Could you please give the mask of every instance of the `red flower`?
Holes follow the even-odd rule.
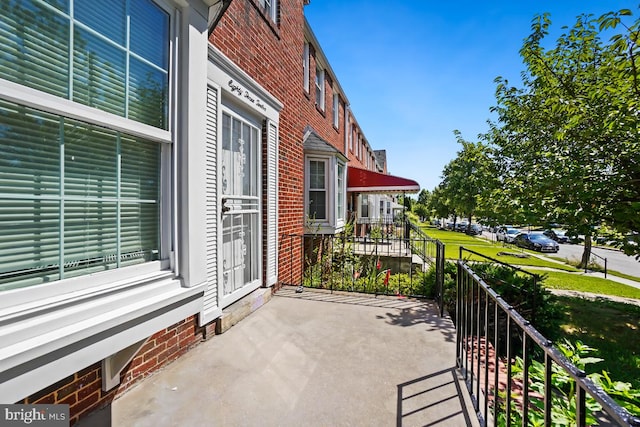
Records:
[[[389,281],[390,277],[390,269],[387,269],[386,276],[384,280],[384,285],[387,286],[388,286]]]
[[[377,270],[380,270],[381,268],[381,263],[379,259],[378,258],[376,266]]]

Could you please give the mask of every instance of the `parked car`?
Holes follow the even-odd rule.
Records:
[[[508,243],[513,243],[515,237],[521,232],[514,228],[507,228],[509,227],[499,227],[496,233],[496,241],[502,241]]]
[[[541,252],[552,252],[556,253],[559,249],[559,245],[553,240],[541,233],[521,233],[515,237],[514,243],[519,247],[535,250]]]
[[[544,235],[559,243],[568,243],[569,239],[569,237],[564,233],[567,233],[563,230],[561,230],[555,229],[557,230],[548,229],[543,232]]]
[[[483,229],[482,228],[479,224],[472,223],[469,227],[465,229],[465,232],[470,235],[478,235],[482,234]]]
[[[465,232],[468,226],[468,222],[466,221],[462,221],[457,223],[456,222],[456,226],[455,231],[464,232]]]

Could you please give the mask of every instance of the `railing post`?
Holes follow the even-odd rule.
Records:
[[[493,392],[494,406],[494,427],[498,426],[498,411],[499,371],[500,373],[499,364],[499,351],[500,347],[499,342],[499,327],[500,315],[499,306],[496,300],[494,300],[494,388]]]
[[[522,416],[522,427],[528,427],[529,398],[529,366],[530,364],[528,348],[528,337],[526,332],[523,328],[522,332],[523,346],[523,376],[522,385],[523,389]]]
[[[290,267],[289,265],[290,272],[290,276],[289,285],[293,285],[293,239],[293,235],[290,235],[290,249],[289,254],[290,260],[289,261]]]
[[[586,395],[584,389],[578,384],[576,384],[576,422],[577,426],[583,427],[586,426],[586,404],[585,406]]]
[[[512,356],[511,333],[511,312],[506,312],[507,317],[506,330],[506,361],[507,365],[506,392],[506,425],[509,426],[511,425],[511,400],[512,378]]]
[[[462,288],[461,284],[462,276],[462,270],[461,265],[459,259],[457,263],[456,288],[456,312],[455,316],[456,332],[456,363],[458,368],[462,368],[461,357],[461,333],[462,325],[461,321],[462,315],[461,305],[462,295]]]
[[[549,353],[545,353],[545,367],[544,390],[544,422],[545,426],[551,426],[551,417],[552,395],[552,384],[553,362],[551,357]]]

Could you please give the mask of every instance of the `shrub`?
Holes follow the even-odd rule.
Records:
[[[575,382],[568,373],[557,365],[553,363],[551,379],[552,394],[551,417],[552,425],[577,425],[575,404],[576,386]],[[636,416],[640,415],[640,391],[632,389],[631,384],[612,380],[605,370],[601,374],[595,373],[587,376],[599,386],[619,404],[627,409],[631,414]],[[536,360],[532,360],[528,370],[529,376],[529,387],[534,393],[529,395],[531,399],[528,415],[528,425],[544,425],[544,401],[539,397],[545,394],[545,369],[544,364]],[[596,350],[578,341],[572,343],[566,340],[556,346],[564,356],[579,369],[584,370],[587,365],[599,362],[603,360],[589,355]],[[521,391],[511,391],[511,425],[522,425],[521,401],[522,397]],[[593,398],[587,396],[585,404],[587,425],[598,425],[596,417],[602,408]],[[497,413],[498,425],[506,425],[506,392],[501,391],[498,398]],[[515,380],[523,383],[524,361],[519,356],[512,365]]]

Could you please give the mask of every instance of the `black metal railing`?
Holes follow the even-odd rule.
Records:
[[[486,283],[473,269],[473,265],[461,257],[458,261],[456,319],[456,365],[463,373],[476,411],[482,425],[530,425],[532,419],[536,418],[548,426],[552,424],[552,414],[558,413],[560,405],[571,410],[573,419],[567,422],[571,425],[585,426],[590,415],[587,410],[595,401],[600,407],[596,416],[606,425],[640,426],[640,419],[629,414],[568,359],[525,318]],[[574,383],[569,386],[571,393],[564,395],[552,381],[559,370]],[[542,384],[536,382],[532,373],[542,378]]]
[[[435,267],[435,275],[437,295],[434,297],[439,304],[440,317],[444,317],[444,280],[445,258],[445,245],[440,240],[432,238],[425,233],[417,224],[410,221],[406,223],[409,230],[409,236],[416,237],[418,241],[423,243],[421,247],[414,245],[413,250],[417,253],[425,260]]]
[[[607,278],[607,269],[608,265],[607,258],[599,255],[591,251],[590,256],[590,260],[594,265],[598,265],[598,263],[596,259],[595,258],[599,259],[603,261],[604,269],[604,277]],[[589,265],[585,265],[585,273],[589,271],[588,270]]]
[[[397,238],[389,235],[377,238],[340,235],[290,235],[281,237],[281,247],[287,247],[279,255],[279,264],[286,273],[280,277],[281,283],[298,286],[327,289],[331,291],[348,291],[378,294],[433,298],[437,299],[442,307],[444,255],[444,247],[441,242],[411,232],[408,238]],[[429,272],[431,264],[435,266],[435,272]]]
[[[407,238],[405,231],[406,218],[402,216],[393,216],[389,215],[377,218],[359,217],[353,215],[352,222],[354,229],[354,235],[358,237],[369,237],[378,239],[383,238],[383,239],[390,238],[394,239],[401,238]]]

